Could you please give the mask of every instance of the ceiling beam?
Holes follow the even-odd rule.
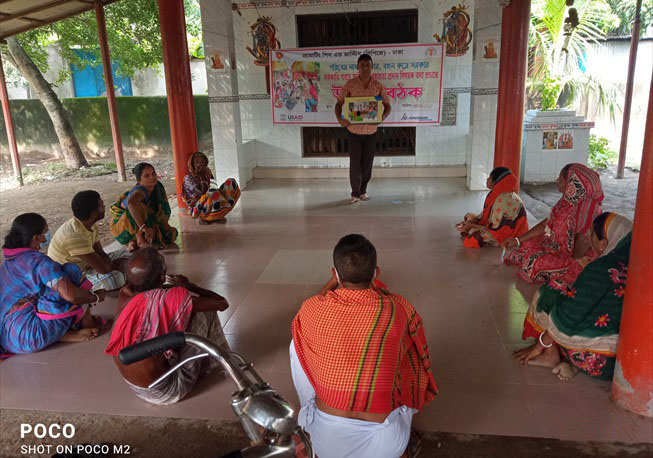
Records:
[[[11,20],[15,19],[19,19],[32,20],[24,17],[34,13],[40,12],[64,4],[72,2],[76,2],[78,0],[56,0],[51,2],[43,4],[15,12],[1,18],[0,19],[0,23]]]
[[[93,4],[85,4],[88,6],[80,6],[77,10],[60,15],[44,19],[42,23],[37,25],[31,24],[29,26],[25,26],[5,32],[0,28],[0,40],[12,36],[46,25],[48,25],[61,20],[67,19],[91,10],[94,9]],[[108,0],[102,3],[106,6],[119,0]]]

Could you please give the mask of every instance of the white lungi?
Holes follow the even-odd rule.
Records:
[[[289,348],[292,377],[300,401],[301,407],[298,417],[298,424],[304,428],[310,435],[311,441],[316,454],[320,458],[343,458],[347,457],[366,458],[398,458],[403,454],[408,444],[412,419],[417,410],[404,406],[398,407],[390,413],[383,423],[379,423],[341,417],[328,414],[319,410],[315,403],[315,392],[299,361],[293,340]]]
[[[83,272],[86,277],[93,285],[93,290],[102,289],[109,291],[113,291],[122,287],[125,283],[125,278],[122,272],[115,270],[105,274],[101,274],[99,273],[89,266]],[[130,253],[126,247],[107,254],[112,261],[122,258],[130,257],[132,253]]]
[[[184,365],[168,377],[152,388],[140,387],[131,383],[125,379],[125,381],[138,397],[150,403],[158,405],[165,405],[174,404],[186,396],[196,383],[200,375],[208,374],[214,369],[221,366],[219,362],[211,357],[194,360]],[[229,351],[229,347],[223,332],[217,312],[197,312],[192,314],[187,331],[205,337],[213,343]],[[176,352],[169,364],[171,366],[187,358],[205,352],[197,347],[187,344]]]

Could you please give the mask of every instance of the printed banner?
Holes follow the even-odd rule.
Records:
[[[334,111],[337,99],[346,81],[358,77],[357,60],[361,54],[369,54],[373,60],[372,77],[382,83],[390,100],[392,111],[382,125],[411,125],[440,124],[442,92],[443,44],[405,44],[396,45],[314,48],[306,48],[290,50],[275,50],[270,53],[270,71],[273,124],[321,125],[338,125]]]

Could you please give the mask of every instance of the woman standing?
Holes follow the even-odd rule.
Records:
[[[209,224],[216,221],[225,221],[225,216],[233,209],[241,194],[238,184],[234,178],[227,179],[219,188],[211,187],[212,172],[208,167],[208,158],[202,152],[196,152],[188,160],[188,172],[184,180],[182,197],[187,205],[189,214],[198,220],[198,224]]]
[[[68,342],[86,341],[97,337],[98,329],[89,309],[85,309],[84,304],[92,304],[105,300],[105,290],[91,291],[91,283],[83,277],[78,265],[67,263],[61,266],[39,250],[49,243],[49,232],[47,222],[40,214],[26,213],[16,217],[4,242],[3,249],[5,260],[0,267],[0,281],[2,288],[0,295],[0,353],[4,356],[13,353],[33,353],[59,341]]]
[[[124,245],[129,245],[131,250],[140,247],[152,245],[162,248],[172,245],[178,234],[177,230],[168,224],[171,211],[164,185],[160,182],[153,166],[144,162],[136,165],[132,171],[137,179],[137,184],[129,191],[120,196],[118,200],[111,208],[113,219],[110,225],[111,233],[117,241]]]

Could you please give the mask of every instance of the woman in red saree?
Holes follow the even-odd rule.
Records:
[[[557,180],[558,188],[563,195],[552,209],[548,217],[523,235],[509,239],[504,242],[505,247],[518,246],[506,259],[506,264],[520,266],[518,276],[531,283],[550,283],[561,289],[573,283],[586,262],[580,264],[579,260],[584,254],[588,261],[596,257],[590,249],[587,234],[595,217],[601,213],[601,203],[604,197],[598,173],[581,164],[573,163],[564,167]]]
[[[469,213],[465,215],[464,221],[458,223],[456,227],[464,238],[464,246],[470,248],[478,248],[488,245],[499,245],[509,238],[521,236],[528,231],[528,223],[524,205],[517,193],[518,187],[517,177],[506,167],[497,167],[490,174],[487,180],[487,186],[491,191],[486,197],[482,213],[478,215]]]

